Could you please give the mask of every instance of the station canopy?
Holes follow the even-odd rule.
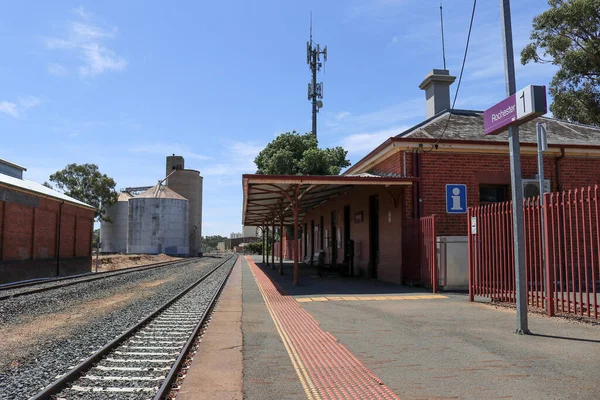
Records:
[[[288,225],[294,225],[294,210],[298,212],[297,219],[301,222],[306,212],[329,200],[333,199],[351,188],[359,186],[409,186],[419,178],[382,176],[364,173],[355,175],[310,176],[286,175],[269,175],[247,174],[242,175],[244,197],[242,223],[246,226],[263,226],[269,222],[276,221]]]

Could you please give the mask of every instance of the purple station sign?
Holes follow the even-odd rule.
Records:
[[[498,134],[504,131],[511,125],[519,125],[547,113],[546,92],[545,86],[530,85],[519,91],[488,109],[484,113],[484,134],[489,135]]]

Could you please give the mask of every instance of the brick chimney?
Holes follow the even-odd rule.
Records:
[[[418,87],[426,92],[426,118],[429,118],[442,111],[450,108],[450,85],[455,81],[456,77],[450,75],[448,70],[438,69],[433,69],[424,79]]]

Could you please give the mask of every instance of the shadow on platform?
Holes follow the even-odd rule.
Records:
[[[419,287],[412,287],[383,282],[375,279],[370,279],[358,277],[346,277],[334,272],[331,273],[325,272],[323,276],[319,278],[317,268],[310,266],[299,264],[299,286],[293,286],[293,262],[286,260],[284,262],[284,275],[279,275],[279,260],[275,258],[275,267],[262,263],[262,257],[253,256],[253,258],[257,266],[261,268],[271,280],[284,290],[286,294],[293,296],[334,295],[383,295],[422,294],[426,293],[430,294],[431,290]]]

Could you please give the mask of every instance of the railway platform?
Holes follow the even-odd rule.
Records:
[[[300,286],[292,286],[291,264],[286,263],[283,277],[278,271],[260,263],[258,257],[240,257],[228,282],[180,392],[183,399],[472,399],[566,399],[597,399],[600,381],[597,368],[600,357],[600,326],[531,314],[529,322],[532,335],[522,336],[514,334],[515,310],[468,302],[468,295],[445,293],[433,294],[420,289],[388,284],[379,281],[331,276],[319,278],[314,271],[305,268]]]

